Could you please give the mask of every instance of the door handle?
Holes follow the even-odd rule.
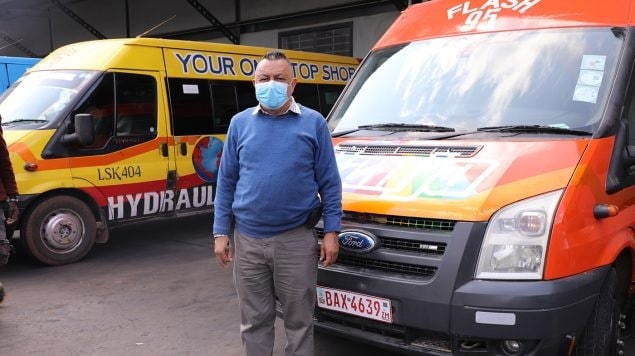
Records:
[[[187,143],[181,143],[180,146],[180,151],[181,155],[186,156],[187,154]]]
[[[176,171],[172,170],[168,171],[166,182],[166,189],[169,190],[173,190],[176,188],[177,176]]]
[[[162,143],[161,145],[160,143],[160,151],[162,156],[164,157],[168,157],[168,145],[166,143]]]

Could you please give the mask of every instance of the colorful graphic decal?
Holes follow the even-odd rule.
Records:
[[[208,183],[212,183],[216,181],[223,146],[223,142],[217,138],[212,136],[206,136],[199,140],[194,147],[192,158],[192,163],[196,173],[200,179]]]
[[[464,24],[458,30],[464,32],[472,31],[476,29],[483,30],[493,29],[497,20],[498,14],[503,10],[509,10],[516,11],[520,13],[524,13],[542,0],[483,0],[479,1],[466,1],[461,4],[454,6],[447,10],[447,16],[449,21],[456,16],[465,16]]]
[[[498,162],[494,161],[472,159],[464,161],[460,161],[453,159],[404,156],[366,156],[339,154],[337,158],[344,192],[381,196],[383,200],[406,201],[424,198],[464,199],[477,193],[477,186],[496,169]]]

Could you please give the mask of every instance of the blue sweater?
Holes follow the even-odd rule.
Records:
[[[236,227],[242,234],[254,238],[266,238],[275,236],[300,226],[305,222],[310,212],[322,202],[325,232],[341,230],[342,207],[341,202],[341,182],[334,154],[333,146],[326,122],[320,113],[300,105],[300,115],[290,111],[280,116],[270,116],[250,108],[235,115],[230,124],[222,154],[214,205],[214,218],[213,233],[218,234],[230,234],[231,218],[235,218]]]

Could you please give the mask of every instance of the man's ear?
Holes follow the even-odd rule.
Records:
[[[291,96],[293,94],[294,90],[295,87],[297,83],[297,79],[295,78],[294,77],[291,81],[290,85],[289,83],[288,92],[289,90],[288,95]]]

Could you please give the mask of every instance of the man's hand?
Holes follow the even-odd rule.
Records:
[[[17,220],[19,216],[19,211],[18,206],[16,201],[9,200],[9,204],[8,215],[5,220],[6,224],[10,225],[14,224]]]
[[[320,260],[323,264],[323,268],[335,263],[338,256],[339,248],[339,243],[338,234],[334,232],[326,233],[322,241],[320,255]]]
[[[214,250],[217,260],[222,267],[226,267],[229,262],[233,261],[233,253],[231,243],[228,236],[219,236],[214,239]]]

